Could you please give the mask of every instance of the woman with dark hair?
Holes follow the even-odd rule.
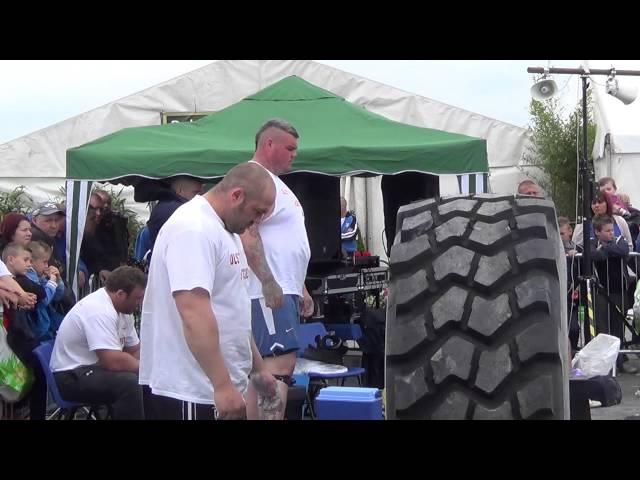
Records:
[[[606,192],[597,191],[591,203],[591,207],[594,217],[604,215],[611,216],[614,220],[614,237],[623,236],[628,243],[630,251],[633,251],[633,240],[626,220],[622,217],[613,213],[613,202],[611,198]],[[575,227],[572,240],[577,246],[583,246],[583,225],[579,222]],[[590,236],[591,240],[595,240],[595,233],[593,227],[593,223],[590,226]]]
[[[32,237],[31,224],[27,217],[21,214],[12,212],[5,215],[0,226],[0,251],[3,250],[5,245],[14,242],[24,247],[28,245]]]

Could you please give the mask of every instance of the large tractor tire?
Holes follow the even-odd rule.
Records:
[[[404,206],[398,211],[396,234],[390,257],[390,287],[387,311],[386,349],[386,410],[388,419],[569,419],[569,356],[567,331],[566,284],[566,261],[559,235],[553,202],[540,198],[483,194],[428,200]]]

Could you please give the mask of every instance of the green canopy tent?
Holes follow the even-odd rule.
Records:
[[[339,176],[353,174],[394,174],[402,172],[418,172],[436,175],[449,174],[476,174],[488,172],[486,141],[482,139],[399,123],[368,111],[326,90],[317,87],[295,76],[290,76],[222,110],[196,122],[124,129],[67,151],[67,201],[72,207],[68,232],[67,256],[71,282],[75,274],[78,250],[84,226],[90,181],[108,181],[114,183],[134,184],[140,178],[160,179],[183,174],[204,178],[222,177],[232,166],[252,158],[255,133],[266,120],[276,117],[286,119],[294,125],[300,134],[299,150],[292,172],[307,172]]]

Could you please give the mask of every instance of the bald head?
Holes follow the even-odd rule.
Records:
[[[222,192],[226,192],[236,188],[240,188],[244,190],[247,199],[254,199],[272,187],[275,198],[275,186],[273,181],[267,171],[262,167],[254,163],[246,162],[233,167],[225,176],[213,189],[218,190]]]
[[[171,179],[171,189],[179,196],[186,200],[190,200],[198,194],[202,192],[203,183],[201,180],[186,176],[179,176]]]
[[[531,180],[527,179],[519,183],[517,190],[518,194],[530,196],[541,196],[540,188],[537,183]]]
[[[276,195],[275,184],[268,172],[258,164],[246,162],[233,167],[217,185],[205,195],[223,221],[227,230],[233,233],[242,234],[245,229],[258,222],[272,210]]]

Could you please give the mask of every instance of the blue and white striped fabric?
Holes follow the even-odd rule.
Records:
[[[488,173],[478,173],[474,174],[457,175],[457,177],[460,194],[469,194],[490,193],[490,189],[488,177]]]

